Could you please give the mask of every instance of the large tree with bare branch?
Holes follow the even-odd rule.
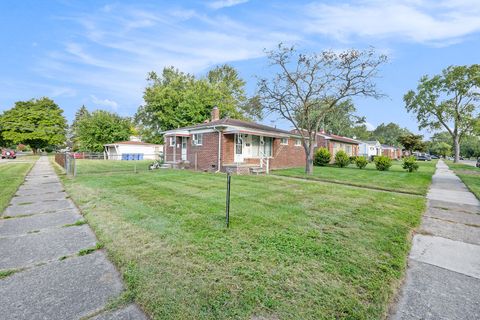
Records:
[[[377,89],[374,80],[378,75],[379,66],[387,60],[386,55],[377,55],[372,48],[364,51],[352,49],[340,52],[329,50],[318,53],[306,54],[298,52],[294,47],[289,47],[279,44],[277,48],[267,53],[271,68],[276,70],[272,79],[260,79],[258,89],[262,104],[266,111],[281,115],[290,122],[302,138],[302,144],[306,153],[306,161],[305,172],[310,175],[313,170],[313,158],[317,134],[326,115],[338,107],[341,102],[356,96],[362,96],[378,98],[382,96]]]
[[[479,122],[480,110],[480,65],[476,64],[469,66],[451,66],[443,70],[441,75],[436,75],[430,78],[427,75],[422,77],[416,91],[410,90],[404,97],[407,111],[415,113],[417,117],[419,128],[434,130],[446,129],[451,136],[454,148],[455,158],[455,162],[458,162],[460,157],[460,145],[462,138],[469,134],[474,133]]]

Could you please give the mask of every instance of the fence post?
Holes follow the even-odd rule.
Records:
[[[74,156],[73,159],[73,177],[77,176],[76,175],[76,168],[77,170],[76,165],[76,160]]]

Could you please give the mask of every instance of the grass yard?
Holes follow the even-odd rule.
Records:
[[[10,200],[17,190],[19,186],[23,183],[25,176],[33,165],[34,162],[29,163],[0,163],[0,216],[4,210],[7,206]]]
[[[80,175],[73,179],[62,177],[67,190],[83,212],[110,256],[122,273],[128,289],[123,300],[134,300],[155,319],[377,319],[385,316],[388,306],[403,275],[410,243],[410,233],[419,223],[426,202],[423,197],[368,190],[306,181],[288,180],[270,176],[232,176],[231,228],[225,229],[225,175],[176,170],[157,170],[141,173]],[[95,172],[100,162],[78,162],[79,166],[93,166],[82,170]]]
[[[475,194],[478,199],[480,199],[480,168],[476,168],[476,167],[465,164],[459,164],[461,163],[456,164],[451,161],[446,161],[447,165],[455,172],[470,190]]]
[[[436,161],[426,162],[418,162],[419,166],[418,172],[408,173],[401,167],[402,163],[399,161],[393,164],[389,171],[378,171],[373,163],[368,164],[365,169],[359,169],[353,164],[345,168],[340,168],[332,165],[323,167],[314,167],[314,173],[309,176],[304,173],[305,168],[295,168],[272,171],[272,174],[300,178],[341,183],[362,187],[374,188],[383,190],[396,191],[422,195],[426,195],[429,186],[431,182],[431,178],[435,170]]]
[[[98,160],[76,159],[77,167],[77,175],[88,174],[118,173],[133,173],[136,171],[144,171],[148,170],[148,166],[154,161],[152,160],[128,161],[112,161]]]

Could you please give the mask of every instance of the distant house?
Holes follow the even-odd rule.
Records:
[[[110,160],[154,160],[158,159],[162,156],[163,152],[163,145],[147,143],[141,141],[136,137],[130,137],[130,141],[121,141],[108,144],[104,144],[106,158]]]
[[[391,159],[400,159],[402,156],[402,149],[398,147],[383,144],[381,145],[382,149],[382,155],[389,157]]]
[[[341,150],[345,151],[348,156],[357,156],[359,151],[359,146],[360,142],[350,138],[345,137],[332,134],[328,134],[323,132],[317,134],[317,147],[323,147],[328,149],[333,159],[334,159],[337,152]]]
[[[375,156],[379,156],[382,155],[382,146],[379,141],[360,141],[359,150],[359,155],[367,158],[370,159]]]
[[[220,119],[218,107],[214,107],[211,113],[211,120],[196,125],[170,130],[164,132],[165,150],[165,163],[175,166],[187,166],[193,169],[204,171],[228,171],[238,173],[246,173],[266,171],[271,169],[296,167],[305,165],[305,153],[299,136],[294,133],[252,122],[226,118]]]

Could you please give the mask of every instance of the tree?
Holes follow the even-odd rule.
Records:
[[[416,91],[411,90],[403,97],[406,104],[407,111],[416,113],[420,129],[425,128],[433,130],[437,130],[443,128],[447,130],[451,136],[453,141],[455,158],[455,162],[459,162],[460,150],[460,144],[463,137],[473,131],[476,124],[478,108],[478,102],[480,98],[480,65],[475,64],[470,66],[451,66],[443,70],[441,75],[436,75],[430,78],[427,75],[422,77]]]
[[[423,135],[408,134],[398,138],[398,142],[407,150],[408,150],[411,155],[413,151],[420,151],[424,150],[426,146],[424,142],[422,141]]]
[[[463,157],[471,158],[472,157],[480,157],[480,137],[471,135],[467,136],[465,136],[462,142],[461,148],[460,152]]]
[[[353,137],[355,135],[353,128],[357,126],[361,125],[365,123],[365,117],[361,117],[355,114],[356,110],[355,106],[351,100],[346,100],[339,103],[337,108],[326,114],[322,124],[322,128],[327,132],[343,136]]]
[[[39,148],[40,150],[49,146],[57,146],[63,144],[66,139],[66,133],[67,123],[62,110],[54,101],[45,97],[40,99],[34,99],[27,101],[20,101],[16,102],[14,107],[4,112],[0,119],[0,128],[4,140],[17,144],[21,143],[29,146],[35,154]]]
[[[372,132],[368,130],[367,126],[364,124],[360,124],[362,125],[358,125],[354,126],[350,129],[351,133],[351,137],[354,137],[355,139],[362,140],[369,140],[372,136]]]
[[[87,108],[86,108],[83,104],[81,108],[76,112],[75,117],[70,127],[69,134],[69,143],[74,151],[79,149],[79,141],[77,141],[78,133],[78,127],[80,122],[83,118],[91,116]]]
[[[431,153],[441,156],[445,157],[451,155],[452,148],[451,144],[449,144],[445,142],[433,142],[430,147],[429,149]]]
[[[306,156],[305,172],[310,175],[313,170],[313,158],[317,134],[326,116],[338,107],[340,103],[356,96],[364,96],[378,98],[382,96],[377,90],[373,80],[377,75],[378,67],[387,60],[383,55],[377,56],[373,49],[362,51],[352,49],[343,52],[325,51],[318,53],[308,54],[298,53],[294,47],[289,47],[279,44],[277,49],[266,53],[274,72],[272,79],[260,79],[258,92],[265,110],[279,115],[290,122],[301,137]]]
[[[382,123],[374,130],[373,130],[371,138],[379,141],[380,143],[395,146],[399,145],[398,141],[399,137],[404,136],[411,133],[408,129],[402,128],[397,124],[391,122],[387,124]]]
[[[259,108],[254,99],[248,99],[245,93],[245,83],[239,76],[237,72],[232,66],[223,65],[210,70],[204,78],[197,79],[193,75],[182,72],[172,67],[164,68],[161,77],[154,72],[150,72],[147,79],[149,83],[144,93],[144,104],[138,110],[135,116],[135,121],[144,140],[151,142],[161,142],[161,131],[168,130],[199,123],[209,119],[212,107],[218,105],[222,116],[244,119],[259,117],[258,112]]]
[[[130,119],[121,117],[114,113],[112,113],[102,110],[97,110],[89,114],[85,115],[78,120],[76,127],[76,136],[75,140],[80,151],[87,151],[100,152],[104,150],[104,144],[112,143],[118,141],[123,141],[128,140],[131,133],[131,123]]]

